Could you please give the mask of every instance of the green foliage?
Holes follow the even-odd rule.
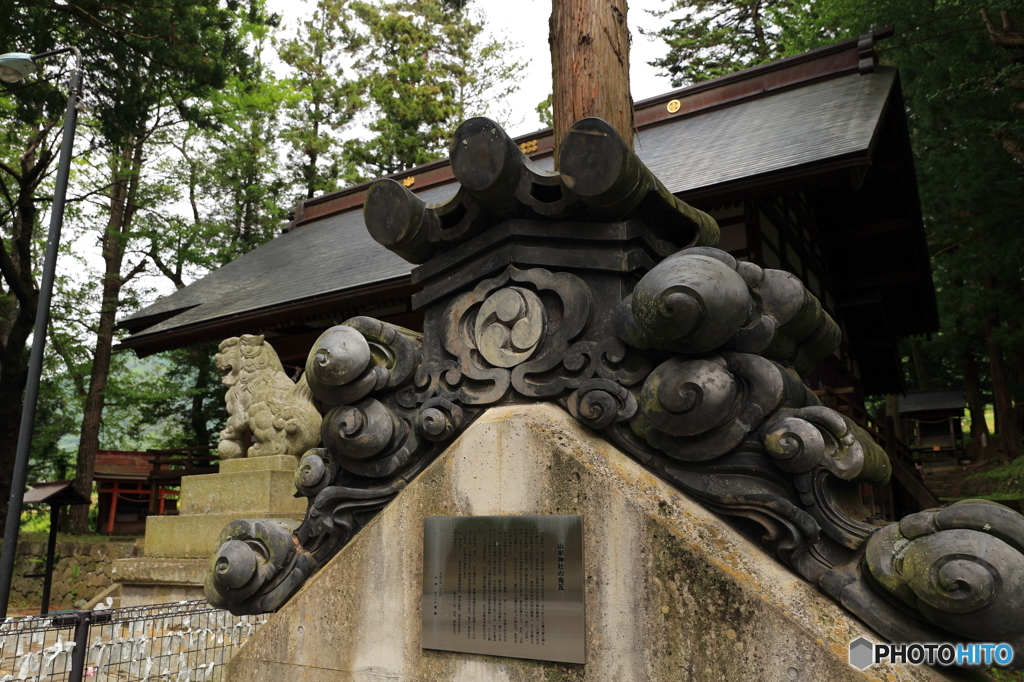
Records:
[[[216,445],[219,431],[227,417],[222,383],[214,362],[215,344],[204,344],[192,348],[170,351],[153,356],[140,363],[128,355],[123,356],[130,365],[147,365],[140,373],[143,377],[133,379],[130,372],[121,371],[118,376],[127,376],[124,404],[115,405],[112,414],[104,413],[104,425],[121,417],[119,432],[126,443],[145,443],[147,447],[164,448]],[[113,429],[105,429],[105,434],[115,435]]]
[[[178,288],[269,240],[278,233],[286,219],[288,184],[280,166],[278,141],[282,134],[281,109],[292,96],[286,84],[273,78],[262,65],[262,43],[254,43],[253,78],[231,77],[225,88],[212,94],[204,106],[204,118],[217,123],[206,127],[191,122],[167,133],[164,143],[176,153],[164,159],[156,168],[165,179],[168,202],[187,203],[189,213],[182,215],[165,210],[149,212],[139,217],[141,234],[149,241],[148,255],[160,273]]]
[[[244,49],[244,25],[260,14],[257,2],[243,8],[237,3],[224,4],[216,0],[190,0],[182,3],[157,3],[123,2],[112,12],[105,3],[94,3],[92,7],[69,5],[68,17],[84,8],[86,17],[74,23],[87,25],[102,17],[108,29],[80,37],[90,77],[90,91],[103,140],[123,144],[149,128],[157,111],[169,105],[185,120],[205,121],[199,104],[213,92],[224,87],[232,74],[246,76],[252,63]],[[58,11],[62,4],[54,1],[49,11]]]
[[[23,510],[20,523],[19,530],[21,534],[29,533],[34,534],[48,534],[50,526],[50,516],[47,508],[35,508]]]
[[[295,95],[288,100],[287,106],[290,119],[284,130],[283,137],[289,144],[289,165],[297,184],[304,188],[303,197],[311,198],[316,194],[334,190],[354,179],[352,166],[342,153],[340,131],[350,124],[365,104],[362,98],[360,84],[346,74],[343,64],[347,56],[365,40],[354,29],[354,18],[346,0],[318,0],[311,19],[302,22],[297,38],[282,42],[278,49],[280,58],[294,70],[286,85]]]
[[[81,111],[30,469],[31,481],[71,476],[83,421],[103,407],[98,436],[82,436],[82,448],[131,449],[212,444],[224,419],[223,389],[210,345],[140,359],[115,351],[106,366],[105,354],[121,332],[112,331],[113,322],[155,297],[154,276],[179,288],[272,238],[282,228],[292,201],[437,158],[452,130],[466,117],[484,113],[513,89],[521,65],[508,57],[509,45],[483,37],[483,22],[460,0],[414,2],[322,0],[294,39],[275,43],[278,18],[267,14],[262,0],[222,3],[217,0],[148,4],[132,0],[23,3],[1,0],[0,49],[39,52],[71,44],[81,49],[85,59],[85,108]],[[50,199],[66,99],[66,77],[73,60],[62,56],[41,62],[42,72],[21,84],[0,86],[0,227],[4,259],[0,307],[0,428],[14,430],[23,384],[42,249],[42,225]],[[290,78],[278,81],[264,64],[263,55],[273,45],[292,68]],[[4,486],[15,437],[0,432],[0,487]],[[351,140],[357,122],[370,122],[368,140]],[[89,400],[90,387],[103,386],[101,400]]]
[[[896,35],[878,46],[882,61],[900,67],[910,124],[923,213],[931,251],[942,329],[931,341],[915,340],[907,356],[912,358],[911,387],[932,388],[961,385],[967,353],[977,357],[986,386],[998,380],[1012,384],[1018,401],[1024,399],[1024,291],[1022,287],[1024,236],[1019,227],[1024,210],[1024,158],[1012,154],[1012,143],[1024,139],[1024,116],[1017,102],[1022,99],[1024,56],[996,45],[984,18],[1012,8],[1009,3],[989,3],[976,0],[882,0],[817,0],[813,20],[793,24],[798,36],[793,42],[793,50],[811,48],[825,41],[855,36],[882,25],[895,24]],[[1014,369],[1001,376],[992,376],[991,353],[998,353]],[[1017,21],[1024,20],[1018,8]]]
[[[1010,462],[978,473],[971,474],[965,479],[962,487],[975,492],[971,494],[963,493],[969,499],[986,499],[996,501],[1012,501],[1024,498],[1024,457],[1018,457]],[[985,494],[976,494],[983,490]]]
[[[41,385],[36,414],[36,427],[34,431],[29,463],[29,478],[34,481],[47,481],[66,480],[74,469],[75,451],[66,443],[66,437],[78,431],[81,415],[70,392],[70,387],[65,377],[57,375],[45,378]]]
[[[484,23],[470,14],[468,3],[436,0],[318,0],[311,18],[301,23],[297,37],[279,43],[279,55],[295,72],[284,84],[294,92],[285,105],[289,117],[281,136],[288,144],[288,169],[294,185],[302,188],[301,197],[309,198],[367,178],[393,173],[440,158],[452,131],[466,118],[487,113],[519,86],[513,81],[524,65],[509,58],[510,44],[483,38]],[[358,122],[371,132],[369,139],[353,138],[350,132]]]
[[[668,9],[651,12],[661,19],[669,18],[668,25],[652,33],[668,45],[666,57],[654,60],[650,64],[664,69],[664,74],[670,76],[674,88],[706,80],[776,59],[785,52],[785,36],[782,29],[788,17],[806,9],[802,4],[788,0],[672,0]]]
[[[100,449],[126,450],[214,445],[226,417],[223,386],[213,360],[214,346],[207,344],[195,348],[170,351],[141,360],[128,353],[114,353],[106,392],[99,444]],[[51,371],[44,380],[41,389],[29,469],[29,481],[65,480],[74,473],[78,434],[84,399],[67,371]],[[87,379],[90,370],[88,362],[76,372]]]
[[[429,0],[383,0],[378,3],[352,2],[352,12],[366,28],[364,38],[355,44],[356,60],[354,66],[369,105],[369,129],[374,135],[370,140],[349,141],[347,151],[365,177],[374,177],[395,173],[439,158],[456,127],[466,118],[489,113],[492,101],[499,101],[519,87],[514,80],[524,64],[509,60],[510,45],[500,41],[483,39],[483,23],[474,19],[462,4]]]
[[[542,125],[548,127],[553,127],[553,113],[552,109],[553,105],[553,95],[549,94],[547,98],[538,104],[535,109],[540,119]]]

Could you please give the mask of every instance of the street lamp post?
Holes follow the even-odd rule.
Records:
[[[44,265],[36,313],[30,359],[11,487],[2,551],[0,555],[0,622],[5,618],[12,580],[29,455],[42,370],[43,353],[48,325],[51,300],[77,119],[77,107],[82,91],[82,57],[78,48],[70,47],[34,55],[15,53],[0,55],[0,80],[11,83],[18,81],[37,70],[35,60],[64,53],[74,53],[75,66],[71,73],[58,170],[52,207]]]

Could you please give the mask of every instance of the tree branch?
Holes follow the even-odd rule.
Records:
[[[122,283],[123,285],[146,270],[147,260],[144,258],[138,262],[127,275],[122,278]]]
[[[1010,134],[1006,128],[1002,128],[993,135],[1007,151],[1007,152],[1019,162],[1024,164],[1024,146]]]
[[[145,40],[151,40],[160,37],[155,35],[151,36],[144,36],[128,31],[118,29],[104,22],[85,11],[80,7],[72,4],[71,9],[85,17],[90,22],[107,30],[113,35],[129,36]]]
[[[0,169],[10,175],[16,180],[20,183],[22,178],[20,174],[4,162],[0,161]]]
[[[106,185],[77,196],[66,198],[65,203],[71,204],[87,201],[94,195],[101,195],[110,188],[110,184]],[[39,203],[52,203],[54,198],[51,194],[46,196],[38,196],[34,197],[33,201]]]
[[[154,242],[148,255],[153,261],[156,266],[176,287],[176,289],[181,289],[185,286],[180,275],[180,266],[178,271],[173,270],[156,254],[156,245]]]
[[[1013,51],[1024,47],[1024,32],[1015,31],[1008,12],[1004,10],[1001,13],[1002,28],[998,27],[991,18],[987,9],[981,8],[982,17],[993,44],[1002,49],[1010,52],[1010,56],[1013,61],[1024,61],[1024,56],[1014,55]]]
[[[930,258],[934,258],[939,255],[947,251],[954,249],[960,245],[974,238],[975,237],[974,233],[966,238],[949,245],[932,254]]]
[[[24,309],[30,310],[34,316],[35,292],[26,287],[25,284],[18,275],[17,269],[11,259],[7,249],[6,243],[0,237],[0,270],[11,291],[15,294],[20,304]]]

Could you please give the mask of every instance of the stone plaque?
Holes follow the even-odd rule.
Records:
[[[529,516],[425,517],[424,522],[424,552],[422,648],[573,663],[585,663],[585,624],[583,584],[583,527],[581,515],[545,515]]]

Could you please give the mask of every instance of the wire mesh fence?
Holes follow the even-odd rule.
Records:
[[[62,681],[69,680],[72,653],[75,645],[74,638],[78,617],[30,617],[8,618],[0,627],[0,681],[19,680],[45,680]]]
[[[266,616],[235,616],[226,611],[212,608],[204,601],[198,601],[80,612],[50,617],[10,618],[0,626],[0,682],[63,682],[128,682],[152,680],[180,682],[219,682],[224,680],[224,667],[236,648],[253,635],[266,620]]]

